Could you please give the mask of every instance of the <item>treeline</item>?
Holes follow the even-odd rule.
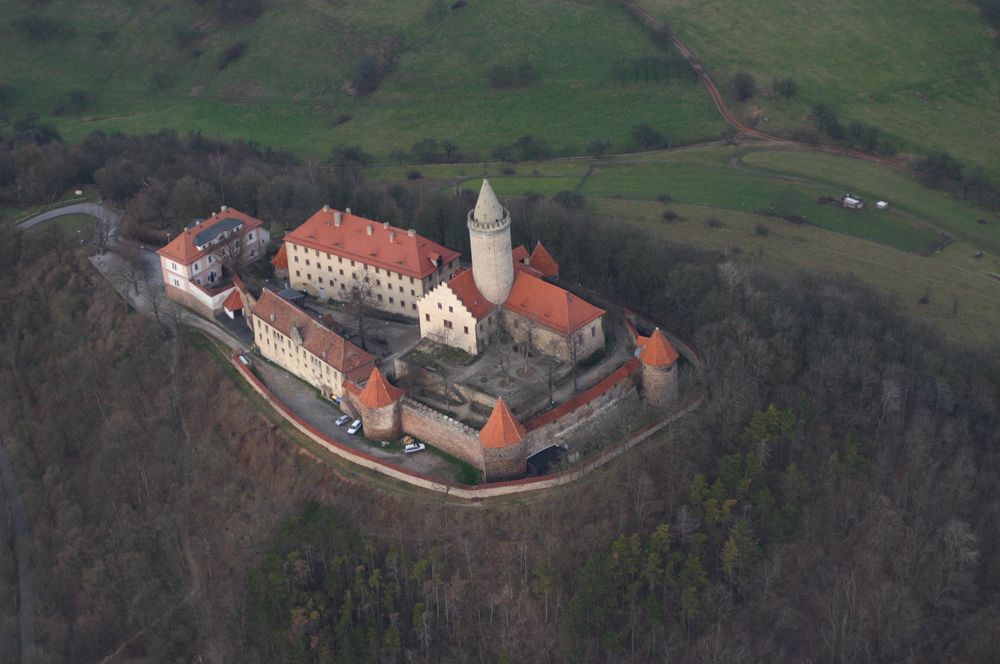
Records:
[[[898,148],[894,140],[883,133],[879,127],[872,125],[865,125],[859,122],[851,122],[844,126],[836,110],[821,102],[816,102],[812,108],[812,114],[819,129],[830,138],[836,141],[867,152],[890,156],[897,153]]]
[[[914,166],[918,176],[923,183],[931,188],[944,190],[961,199],[971,201],[978,205],[994,210],[1000,207],[1000,185],[989,178],[982,166],[975,165],[970,167],[946,152],[939,152],[920,159]]]

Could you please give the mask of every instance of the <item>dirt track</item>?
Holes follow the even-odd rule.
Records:
[[[910,167],[899,161],[849,149],[830,146],[814,146],[765,133],[744,124],[732,113],[719,90],[698,59],[686,44],[671,31],[671,39],[674,45],[690,64],[708,91],[719,113],[727,123],[745,136],[771,143],[800,146],[828,153],[855,158],[893,168],[900,171],[913,172]],[[647,25],[655,30],[665,27],[644,9],[640,7],[632,0],[620,0],[626,9]]]

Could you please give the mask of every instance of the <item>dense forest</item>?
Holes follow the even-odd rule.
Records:
[[[1000,538],[1000,365],[995,352],[958,351],[893,311],[892,303],[852,283],[804,274],[780,278],[760,272],[750,258],[714,255],[655,240],[637,229],[593,217],[571,197],[512,199],[516,243],[541,239],[561,261],[563,277],[663,321],[693,342],[704,358],[709,395],[706,405],[661,437],[572,486],[519,502],[466,507],[370,484],[353,472],[314,461],[256,400],[228,378],[221,357],[194,332],[168,338],[118,300],[86,261],[85,252],[44,228],[24,235],[0,228],[0,430],[18,473],[29,518],[38,662],[153,661],[323,662],[484,661],[876,662],[995,661],[1000,657],[1000,560],[992,553]],[[468,195],[435,195],[417,185],[374,186],[364,182],[361,154],[344,148],[326,162],[302,163],[251,145],[164,133],[139,139],[97,134],[72,147],[36,127],[0,139],[0,196],[7,206],[57,201],[68,187],[92,184],[126,210],[133,231],[153,238],[224,202],[290,229],[325,202],[404,225],[464,251]],[[0,559],[0,589],[16,597],[16,575],[6,549]],[[16,608],[3,603],[0,630],[4,643],[17,640]],[[17,651],[3,648],[0,661],[18,661]],[[205,195],[191,206],[185,187]]]

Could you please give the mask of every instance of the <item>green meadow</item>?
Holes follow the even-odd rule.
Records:
[[[758,128],[773,132],[804,126],[813,102],[822,102],[835,109],[845,125],[852,120],[877,126],[895,138],[903,151],[921,154],[947,150],[967,163],[978,163],[1000,178],[1000,104],[1000,49],[970,0],[844,0],[806,3],[786,0],[750,3],[727,0],[638,0],[639,4],[670,26],[700,58],[719,87],[733,100],[730,84],[737,71],[753,74],[763,92],[734,109],[745,117],[758,117]],[[794,78],[799,93],[788,102],[769,93],[773,79]]]
[[[523,135],[533,134],[561,153],[581,153],[591,139],[609,140],[617,151],[630,146],[630,127],[647,121],[676,144],[716,138],[725,127],[699,84],[685,81],[621,84],[612,73],[617,59],[657,54],[647,32],[614,4],[605,0],[474,2],[454,11],[442,2],[383,0],[304,1],[268,0],[263,14],[253,22],[228,25],[194,3],[53,0],[41,3],[0,3],[0,83],[16,88],[15,105],[6,112],[10,120],[35,112],[72,140],[94,130],[150,132],[166,127],[224,137],[242,137],[302,155],[325,156],[335,144],[359,145],[381,159],[424,138],[449,139],[477,159]],[[374,94],[353,96],[349,85],[360,57],[395,52],[396,63]],[[490,66],[525,60],[534,64],[540,79],[521,88],[493,90],[486,77]],[[29,15],[57,20],[58,35],[35,41],[12,27]],[[75,90],[89,97],[84,107],[56,115],[53,111]],[[219,72],[218,65],[226,48],[244,41],[244,54]]]

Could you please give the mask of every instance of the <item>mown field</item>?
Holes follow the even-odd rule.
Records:
[[[14,100],[6,112],[10,122],[35,112],[72,140],[96,129],[150,132],[167,127],[226,137],[242,137],[302,155],[326,156],[334,144],[358,145],[382,158],[423,138],[449,139],[477,159],[527,133],[543,139],[553,150],[580,154],[591,139],[609,140],[617,150],[628,149],[632,125],[648,122],[677,144],[716,138],[724,127],[701,86],[689,81],[620,84],[613,74],[613,63],[620,58],[654,55],[658,52],[645,30],[609,0],[512,0],[501,4],[474,0],[459,10],[435,0],[402,3],[390,0],[305,1],[266,0],[263,14],[253,21],[226,22],[213,11],[219,2],[195,3],[54,0],[40,4],[13,2],[0,4],[0,83],[15,88]],[[366,54],[381,58],[391,53],[396,64],[373,94],[353,97],[349,89],[359,59]],[[495,90],[486,79],[490,66],[530,60],[541,78],[522,88]],[[42,17],[53,30],[47,38],[32,38],[23,27],[26,17]],[[224,51],[243,42],[243,55],[220,70]]]
[[[1000,50],[970,0],[847,0],[819,3],[773,0],[763,3],[743,3],[730,0],[638,0],[639,4],[672,28],[700,58],[719,87],[732,97],[730,84],[737,71],[749,71],[768,94],[774,79],[793,78],[799,86],[798,94],[789,101],[764,93],[735,108],[745,116],[760,116],[759,128],[774,132],[802,126],[813,102],[822,102],[837,110],[843,120],[875,125],[897,139],[903,151],[921,153],[946,150],[967,162],[981,164],[995,176],[1000,176],[1000,153],[995,148],[1000,139]]]

